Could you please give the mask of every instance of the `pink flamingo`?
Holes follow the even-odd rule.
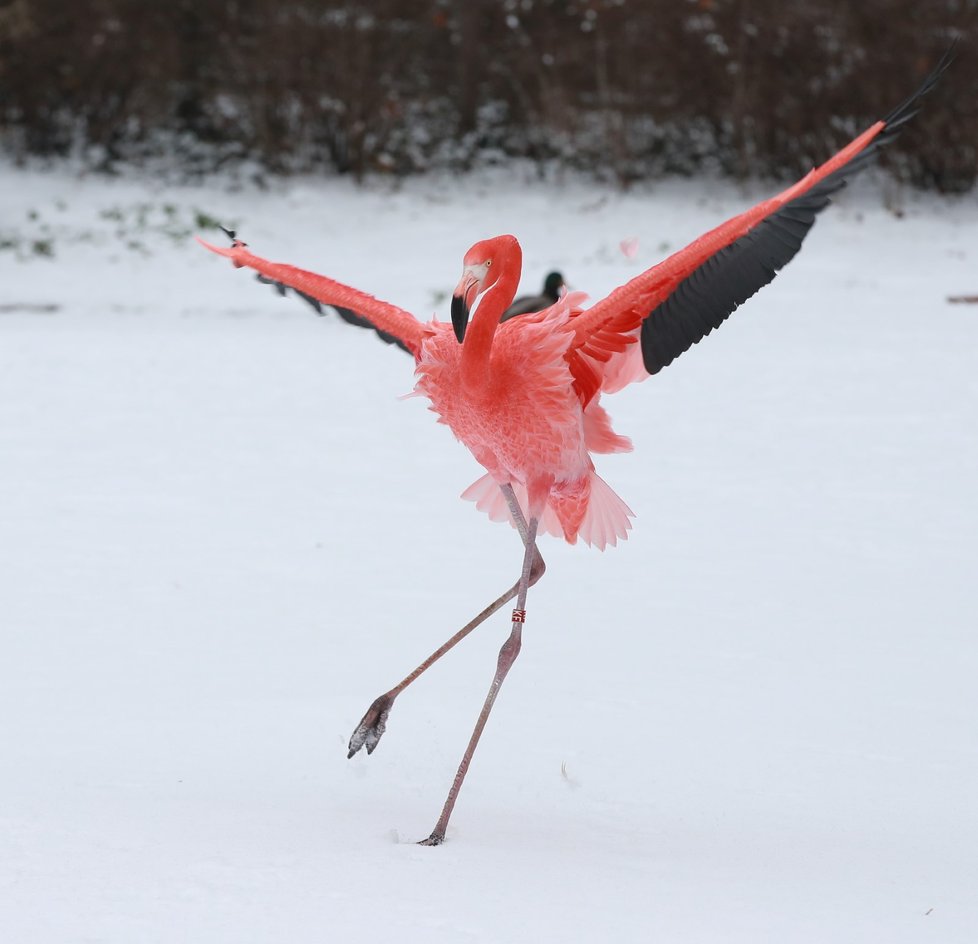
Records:
[[[393,701],[408,685],[481,623],[515,597],[510,634],[500,651],[492,684],[435,827],[423,845],[442,843],[464,777],[502,683],[520,651],[528,590],[546,570],[535,541],[540,531],[603,548],[627,537],[632,512],[597,474],[590,454],[627,451],[632,444],[614,432],[599,397],[659,371],[722,323],[732,311],[765,284],[796,254],[818,214],[852,174],[861,169],[915,112],[917,100],[932,88],[951,59],[947,53],[915,95],[793,186],[729,220],[584,310],[580,293],[570,293],[546,310],[503,322],[501,317],[514,297],[521,273],[521,249],[514,236],[505,235],[475,243],[464,256],[463,273],[452,298],[451,323],[423,323],[402,309],[315,273],[259,258],[236,238],[230,248],[205,247],[322,303],[344,307],[414,354],[418,391],[488,471],[462,494],[495,520],[512,522],[525,546],[519,579],[404,679],[373,702],[350,739],[349,757],[364,747],[371,754],[384,732]]]

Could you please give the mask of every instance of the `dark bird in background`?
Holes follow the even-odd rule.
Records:
[[[517,298],[504,312],[501,318],[501,322],[520,315],[536,312],[549,307],[557,302],[566,286],[561,272],[553,271],[546,276],[541,294],[534,296],[525,296]]]

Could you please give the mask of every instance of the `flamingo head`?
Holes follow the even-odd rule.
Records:
[[[454,330],[459,343],[463,341],[473,305],[478,297],[493,287],[505,276],[507,282],[511,282],[514,294],[521,268],[522,254],[518,241],[513,236],[505,235],[481,241],[472,246],[464,256],[462,276],[454,291],[451,306],[451,316]],[[510,296],[500,307],[499,316],[512,300]]]

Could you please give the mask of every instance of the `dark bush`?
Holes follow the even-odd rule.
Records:
[[[708,169],[728,175],[797,175],[907,96],[953,38],[960,38],[958,61],[888,157],[892,170],[916,184],[947,191],[968,190],[978,174],[978,0],[793,0],[400,0],[336,3],[307,0],[73,0],[0,0],[0,141],[10,153],[46,155],[78,154],[101,168],[166,153],[182,171],[211,171],[229,162],[252,161],[274,171],[326,169],[359,175],[372,170],[403,174],[438,166],[456,169],[519,155],[548,166],[572,167],[625,183],[660,173]]]

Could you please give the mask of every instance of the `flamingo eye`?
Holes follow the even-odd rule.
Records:
[[[490,259],[486,261],[485,265],[489,268],[492,264],[492,260]]]

